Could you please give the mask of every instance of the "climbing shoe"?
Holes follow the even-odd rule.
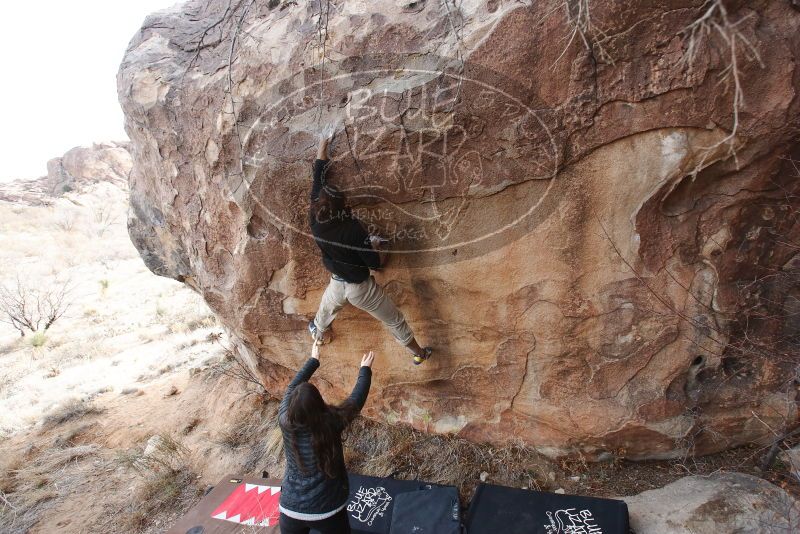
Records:
[[[422,355],[413,355],[413,362],[415,365],[419,365],[428,359],[429,359],[432,354],[432,347],[424,347]]]
[[[323,335],[317,328],[313,319],[308,324],[308,329],[313,340],[317,345],[322,345],[324,341]]]

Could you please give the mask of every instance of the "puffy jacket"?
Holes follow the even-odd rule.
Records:
[[[308,381],[319,366],[318,359],[310,358],[288,386],[279,409],[279,422],[282,430],[286,462],[286,467],[280,495],[280,505],[285,509],[304,514],[324,514],[337,509],[347,501],[349,493],[348,479],[345,471],[340,436],[337,443],[339,452],[338,459],[341,475],[335,478],[330,478],[319,469],[314,452],[311,431],[299,428],[294,437],[297,451],[305,468],[305,472],[300,469],[294,454],[290,435],[285,426],[285,420],[291,394],[300,383]],[[371,368],[361,366],[357,382],[349,398],[361,411],[366,401],[371,382]],[[340,432],[345,430],[343,425]]]

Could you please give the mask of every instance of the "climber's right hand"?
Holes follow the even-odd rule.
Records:
[[[364,367],[371,367],[373,363],[374,359],[375,356],[373,351],[370,351],[366,354],[364,354],[361,362],[361,366]]]
[[[318,342],[314,341],[312,344],[311,357],[315,359],[319,360],[319,352],[321,344]]]
[[[321,141],[326,143],[330,143],[333,139],[335,135],[336,131],[336,124],[330,124],[321,132],[320,137]]]

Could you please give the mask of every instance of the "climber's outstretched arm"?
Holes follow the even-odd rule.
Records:
[[[322,133],[318,146],[317,154],[316,159],[321,160],[328,160],[328,148],[331,138],[328,134]]]
[[[279,409],[279,416],[283,416],[288,411],[289,399],[291,394],[301,383],[309,380],[313,374],[318,368],[320,364],[318,355],[319,351],[319,346],[313,343],[311,356],[300,371],[296,375],[287,388]]]
[[[374,355],[373,351],[369,351],[369,353],[363,356],[357,382],[349,398],[358,408],[359,412],[361,410],[366,402],[371,383],[371,367],[374,360]]]
[[[322,134],[318,147],[316,158],[313,165],[313,183],[311,193],[311,200],[314,201],[318,198],[320,191],[324,185],[324,179],[327,168],[330,163],[328,156],[328,148],[331,138],[330,136]]]
[[[346,414],[346,419],[343,423],[343,428],[347,426],[360,412],[363,408],[366,402],[371,383],[372,372],[371,367],[374,360],[374,355],[373,351],[369,351],[366,355],[365,353],[362,359],[357,381],[352,391],[345,404],[351,404],[357,409]]]

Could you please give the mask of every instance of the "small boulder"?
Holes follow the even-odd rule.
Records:
[[[688,476],[659,489],[646,491],[637,495],[622,498],[628,504],[631,528],[638,534],[694,534],[795,532],[800,524],[800,506],[788,493],[764,480],[753,476],[739,473],[718,473],[710,476]]]
[[[784,463],[789,467],[796,477],[800,478],[800,445],[787,450],[780,453],[779,458]]]

